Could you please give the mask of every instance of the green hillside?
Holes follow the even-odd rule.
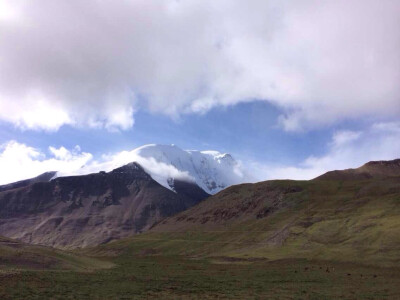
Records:
[[[254,184],[247,184],[231,187],[210,198],[191,209],[165,220],[153,228],[150,232],[125,241],[115,243],[107,247],[122,247],[126,244],[133,243],[138,247],[159,249],[161,253],[197,256],[224,256],[245,258],[249,257],[273,259],[299,258],[342,261],[384,266],[398,266],[400,262],[400,176],[381,179],[338,181],[327,180],[309,181],[273,181]]]

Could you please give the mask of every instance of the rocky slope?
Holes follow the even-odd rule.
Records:
[[[131,163],[107,173],[103,172],[81,176],[60,177],[48,182],[44,181],[26,185],[18,185],[13,189],[8,189],[0,192],[0,235],[6,236],[30,243],[47,245],[56,247],[67,248],[83,247],[107,242],[111,240],[129,236],[148,229],[156,222],[163,218],[184,210],[196,204],[209,195],[195,184],[189,182],[175,181],[174,186],[175,192],[165,188],[152,179],[138,163]]]

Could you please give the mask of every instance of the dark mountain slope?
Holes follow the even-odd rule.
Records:
[[[83,176],[61,177],[48,182],[39,182],[0,193],[0,235],[18,239],[25,242],[67,248],[82,247],[106,242],[128,236],[146,230],[161,219],[186,209],[196,204],[208,196],[204,191],[194,184],[188,183],[178,184],[177,193],[167,189],[156,182],[136,163],[132,163],[107,173],[103,172]]]

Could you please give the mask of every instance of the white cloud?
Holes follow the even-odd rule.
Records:
[[[332,138],[332,145],[335,147],[341,147],[356,140],[360,138],[362,134],[362,132],[358,131],[357,132],[355,131],[343,130],[345,131],[340,131],[335,133]]]
[[[49,148],[49,152],[57,159],[63,161],[69,161],[80,155],[81,149],[79,145],[76,145],[72,151],[69,150],[62,146],[60,148],[56,148],[51,146]]]
[[[92,159],[92,154],[80,151],[79,147],[75,147],[71,152],[63,147],[58,148],[50,147],[49,150],[51,156],[49,157],[44,153],[38,149],[14,141],[10,141],[0,146],[0,184],[4,184],[28,178],[34,177],[45,172],[62,170],[65,172],[71,172],[80,168]]]
[[[380,122],[382,123],[377,123],[372,126],[372,129],[376,132],[387,132],[400,133],[400,122]]]
[[[2,0],[0,6],[0,120],[10,122],[23,129],[57,130],[61,125],[104,127],[111,130],[126,129],[133,127],[133,113],[140,108],[175,116],[189,112],[202,113],[217,105],[232,105],[242,101],[257,99],[269,101],[284,110],[279,122],[286,130],[299,130],[332,123],[342,119],[355,119],[366,116],[383,120],[400,114],[400,33],[400,3],[396,0],[331,0],[325,1],[305,0],[295,1],[269,0],[232,1],[192,0],[178,1],[126,0],[120,1]]]
[[[366,130],[361,132],[345,131],[335,133],[329,146],[330,147],[326,154],[321,156],[311,156],[296,166],[291,166],[267,164],[251,164],[254,173],[258,175],[258,180],[273,179],[312,179],[328,171],[341,169],[356,168],[369,161],[376,160],[388,160],[400,158],[400,123],[376,123]]]

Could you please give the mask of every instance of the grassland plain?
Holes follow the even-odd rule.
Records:
[[[400,299],[400,177],[354,180],[273,181],[235,186],[227,189],[186,211],[160,222],[149,232],[126,239],[95,247],[79,250],[66,254],[87,261],[96,262],[98,268],[34,268],[30,267],[0,274],[0,299],[144,299],[148,298],[171,299]]]
[[[159,255],[142,255],[128,252],[111,259],[117,265],[113,268],[93,271],[65,271],[55,270],[37,271],[29,270],[1,275],[0,299],[145,299],[149,298],[166,299],[340,299],[398,299],[400,281],[397,268],[378,268],[356,264],[298,259],[291,259],[271,261],[265,260],[232,260],[228,258],[190,258],[181,256]]]

